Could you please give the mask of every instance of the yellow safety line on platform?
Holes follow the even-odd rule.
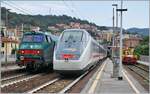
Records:
[[[132,82],[127,75],[127,71],[123,70],[123,72],[122,70],[123,74],[129,83],[132,88],[135,92],[136,94],[140,94],[140,93],[133,83]]]
[[[105,67],[106,63],[107,62],[104,62],[101,68],[96,77],[96,79],[93,83],[91,87],[88,92],[88,93],[93,94],[95,90],[99,80]]]

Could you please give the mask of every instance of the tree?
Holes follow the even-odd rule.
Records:
[[[149,53],[149,36],[145,36],[142,41],[139,45],[139,46],[136,47],[134,53],[138,55],[138,56],[143,55],[147,55],[148,57]]]

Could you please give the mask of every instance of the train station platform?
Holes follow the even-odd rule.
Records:
[[[135,93],[139,94],[144,93],[148,93],[129,73],[123,69],[124,70],[123,73],[123,80],[119,80],[116,78],[112,78],[113,68],[113,64],[111,60],[110,59],[106,59],[108,60],[105,60],[99,69],[93,76],[89,81],[85,87],[82,91],[81,93],[87,93],[91,94],[96,93],[104,93],[108,94],[112,93],[114,94],[118,93],[120,94],[125,93],[129,94],[133,93],[135,94]]]
[[[142,64],[148,66],[150,66],[150,63],[148,62],[138,60],[137,63]]]
[[[1,72],[10,71],[18,69],[21,69],[25,67],[20,67],[16,65],[12,65],[14,66],[4,66],[2,67],[1,65],[1,70],[0,68]]]

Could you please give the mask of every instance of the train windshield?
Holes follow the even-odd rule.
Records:
[[[26,42],[43,42],[44,40],[44,36],[42,35],[24,35],[23,40],[21,41]]]
[[[68,32],[64,32],[62,37],[61,40],[64,41],[72,40],[75,41],[81,41],[82,40],[83,32],[75,31],[66,31]]]

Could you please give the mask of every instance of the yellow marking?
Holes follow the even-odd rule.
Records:
[[[136,94],[140,94],[140,92],[138,90],[129,78],[126,73],[127,73],[124,69],[123,72],[122,70],[123,74],[129,83],[132,88],[136,93]]]
[[[91,87],[88,92],[89,93],[91,94],[94,93],[95,90],[99,80],[105,67],[106,63],[103,63],[102,67],[101,67],[99,72],[96,77],[96,81],[95,79]]]

